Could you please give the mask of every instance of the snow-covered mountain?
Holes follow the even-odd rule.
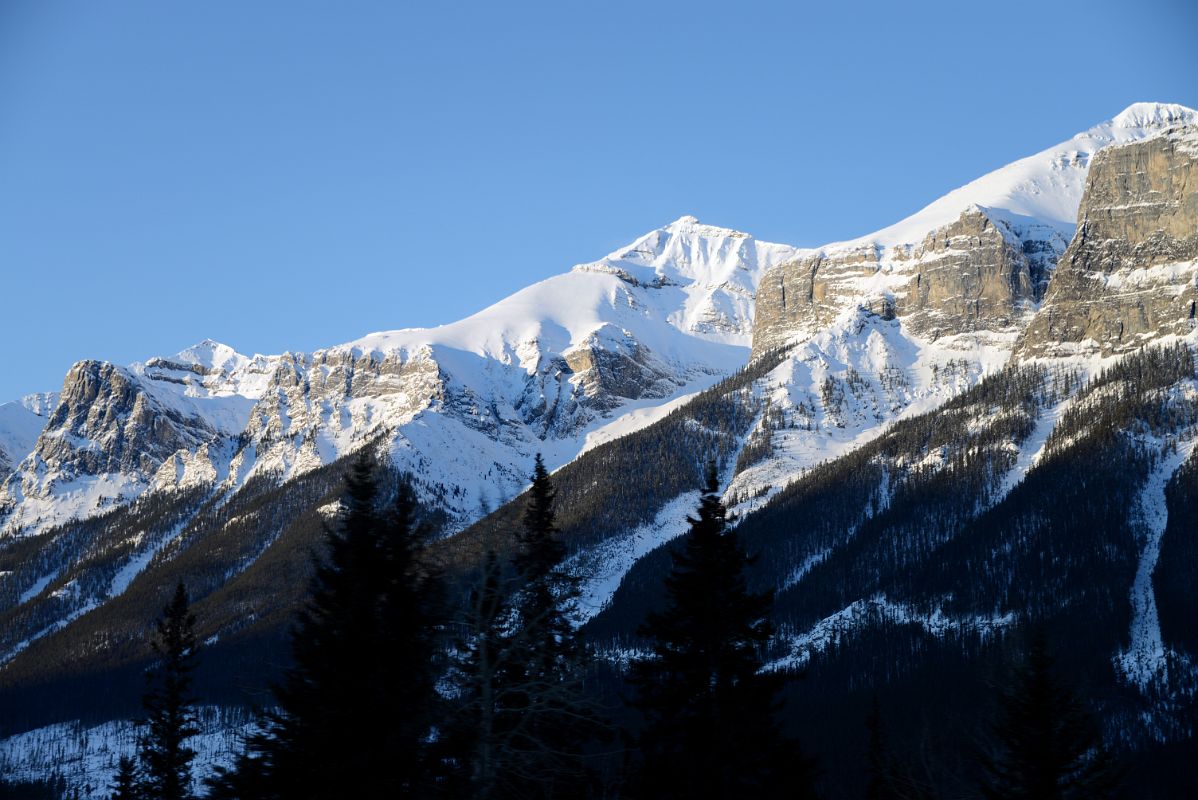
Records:
[[[896,496],[938,475],[945,481],[965,463],[993,458],[993,472],[981,485],[962,485],[956,490],[969,499],[964,520],[996,507],[1039,466],[1093,433],[1065,433],[1091,408],[1120,395],[1085,387],[1088,380],[1129,394],[1164,390],[1148,419],[1120,418],[1164,471],[1150,484],[1157,492],[1177,474],[1198,432],[1189,410],[1198,390],[1193,373],[1153,375],[1136,380],[1105,377],[1123,355],[1179,342],[1197,351],[1198,253],[1197,113],[1181,107],[1139,104],[1070,141],[971,183],[896,226],[851,242],[828,245],[766,271],[758,296],[754,354],[770,368],[735,392],[749,396],[756,416],[734,447],[740,454],[724,475],[725,503],[753,529],[759,510],[771,520],[771,536],[784,538],[781,508],[830,471],[846,482],[867,466],[881,471],[875,486],[859,498],[864,519],[881,514]],[[687,528],[683,511],[694,496],[661,497],[648,522],[576,555],[577,564],[595,569],[585,588],[589,616],[603,609],[641,559]],[[875,612],[942,631],[987,629],[998,617],[966,621],[876,603],[869,595],[853,599],[797,636],[795,641],[821,642],[819,631],[840,636],[877,618]],[[811,570],[841,552],[853,553],[851,525],[820,545],[764,543],[776,589],[791,590]],[[989,375],[1001,386],[1026,380],[1022,411],[1001,408],[993,388],[967,406],[966,423],[958,433],[955,407]],[[945,414],[938,447],[928,447],[922,433],[913,447],[902,432],[919,429],[928,413]],[[819,510],[808,506],[789,523],[799,531]],[[1161,501],[1153,496],[1150,514],[1131,507],[1124,512],[1163,519]],[[1093,426],[1114,425],[1108,417],[1091,410]],[[1029,380],[1019,371],[1025,363],[1044,372]],[[821,270],[841,278],[820,284]],[[890,437],[904,441],[900,449],[884,444]],[[1051,238],[1026,231],[1052,230]],[[1152,649],[1133,641],[1131,651]],[[1039,273],[1039,289],[1028,279]]]
[[[1197,483],[1198,389],[1187,354],[1198,347],[1198,111],[1142,102],[1058,145],[981,177],[880,232],[818,248],[796,250],[684,217],[595,262],[535,284],[464,320],[440,327],[382,332],[316,352],[247,357],[213,341],[127,367],[86,360],[72,367],[59,395],[0,407],[0,471],[6,455],[14,470],[0,489],[0,557],[35,539],[13,535],[49,531],[48,545],[8,570],[0,587],[0,656],[30,674],[28,660],[60,648],[85,661],[96,641],[138,646],[136,586],[163,586],[184,575],[200,590],[212,641],[232,642],[250,625],[279,625],[270,615],[296,599],[276,573],[295,564],[315,528],[302,511],[329,490],[318,469],[367,444],[378,444],[416,478],[423,498],[446,514],[463,553],[486,526],[469,524],[522,490],[535,452],[555,467],[572,562],[589,575],[583,591],[597,636],[631,636],[665,543],[685,530],[696,462],[717,452],[727,502],[761,559],[755,580],[779,592],[778,666],[805,664],[880,629],[975,645],[1045,607],[1087,634],[1086,652],[1140,703],[1167,698],[1126,725],[1165,738],[1198,675],[1166,618],[1184,602],[1153,586],[1153,574],[1186,573],[1186,558],[1169,554],[1186,480]],[[1022,559],[1045,529],[1060,576]],[[263,486],[279,486],[277,516],[265,511]],[[1061,497],[1085,512],[1072,519],[1046,498]],[[1086,493],[1072,478],[1089,470],[1100,491]]]
[[[1158,185],[1134,185],[1108,205],[1146,213],[1150,201],[1166,204],[1170,229],[1193,231],[1198,195],[1183,189],[1190,159],[1148,155],[1185,146],[1198,128],[1198,112],[1178,105],[1140,103],[1060,144],[996,170],[946,195],[901,222],[866,236],[810,250],[765,272],[758,294],[754,354],[789,343],[794,350],[757,388],[771,408],[751,435],[769,441],[772,456],[736,474],[728,490],[728,498],[752,498],[742,512],[758,507],[783,486],[823,460],[847,453],[882,433],[892,421],[933,409],[1008,363],[1016,347],[1027,349],[1029,325],[1033,334],[1062,312],[1062,283],[1075,284],[1073,258],[1062,279],[1055,279],[1056,268],[1074,237],[1080,213],[1084,224],[1097,204],[1091,164],[1103,165],[1098,180],[1124,186],[1127,173],[1145,170],[1128,164],[1156,164]],[[1128,259],[1135,266],[1182,262],[1181,266],[1155,267],[1177,325],[1157,333],[1188,334],[1194,279],[1186,259],[1198,252],[1192,243],[1167,245],[1154,233],[1163,218],[1157,209],[1147,222],[1133,219],[1101,236],[1122,242],[1144,235],[1132,243],[1157,255]],[[1100,369],[1100,362],[1070,345],[1076,366],[1086,372]],[[1110,320],[1121,331],[1120,317],[1143,333],[1142,313],[1125,309]],[[1143,268],[1126,281],[1118,273],[1106,282],[1138,282],[1137,290],[1148,289]],[[1041,337],[1053,341],[1073,339],[1058,331]],[[1095,301],[1115,308],[1111,295]],[[1134,340],[1141,345],[1157,337],[1146,335]],[[1099,288],[1092,280],[1083,293]]]
[[[426,496],[444,507],[459,526],[521,489],[533,453],[542,450],[553,467],[567,462],[590,444],[627,432],[655,418],[654,409],[705,386],[743,363],[750,342],[756,352],[836,330],[859,307],[904,320],[903,332],[948,353],[961,351],[976,375],[998,364],[1040,302],[1054,266],[1072,235],[1091,159],[1102,147],[1150,138],[1198,116],[1180,105],[1139,103],[1068,141],[975,180],[893,226],[857,239],[802,251],[683,217],[607,256],[527,288],[463,321],[435,328],[383,332],[317,352],[247,357],[213,341],[129,367],[82,361],[70,371],[53,409],[41,400],[43,424],[14,404],[0,424],[0,472],[13,471],[0,490],[0,530],[31,532],[126,502],[149,489],[214,484],[228,491],[261,474],[285,481],[381,436],[389,438],[396,463],[421,475]],[[924,347],[904,338],[899,350]]]
[[[621,423],[621,413],[660,404],[707,385],[744,363],[752,333],[755,289],[762,271],[794,256],[794,250],[683,217],[610,255],[534,285],[466,319],[437,328],[388,331],[316,352],[247,357],[209,340],[175,355],[125,367],[91,361],[79,362],[66,376],[58,404],[43,425],[22,407],[14,405],[2,456],[17,467],[0,490],[2,531],[29,533],[122,504],[149,490],[209,485],[228,492],[261,475],[282,482],[384,436],[398,465],[416,472],[429,500],[440,505],[459,526],[521,489],[534,454],[540,450],[554,466],[574,458],[597,428],[629,430],[640,416]]]
[[[1038,307],[1055,264],[1073,237],[1092,159],[1103,148],[1155,138],[1179,126],[1198,124],[1198,112],[1176,104],[1140,103],[1062,143],[994,171],[951,192],[894,225],[856,239],[807,250],[796,259],[773,268],[762,278],[754,339],[754,353],[809,336],[831,323],[846,307],[861,305],[884,314],[906,316],[908,325],[930,339],[969,333],[969,341],[1012,341]]]
[[[863,245],[873,245],[891,248],[919,243],[927,233],[950,224],[968,207],[977,206],[1017,226],[1024,222],[1049,226],[1071,238],[1075,229],[1091,158],[1100,150],[1113,144],[1123,144],[1157,136],[1173,127],[1198,124],[1198,111],[1176,104],[1142,102],[1132,104],[1114,117],[1078,134],[1066,141],[991,172],[939,198],[905,219],[874,233],[849,241],[825,246],[828,251]]]
[[[1198,630],[1192,580],[1198,565],[1191,515],[1198,489],[1198,113],[1177,107],[1139,104],[1067,143],[968,185],[901,224],[864,238],[811,251],[766,273],[759,290],[754,350],[762,368],[726,392],[728,405],[754,412],[751,426],[724,429],[724,445],[738,455],[723,474],[724,499],[738,519],[739,540],[757,557],[750,583],[775,592],[774,668],[808,671],[790,698],[808,720],[808,739],[820,741],[829,719],[854,706],[864,719],[871,693],[891,710],[891,731],[923,743],[927,718],[969,720],[951,735],[969,738],[980,717],[962,711],[996,654],[1034,627],[1048,632],[1062,675],[1085,676],[1085,697],[1100,716],[1106,743],[1136,761],[1194,740],[1198,715]],[[668,568],[667,542],[684,532],[696,495],[680,491],[652,498],[636,527],[578,549],[573,565],[594,575],[583,587],[590,632],[602,648],[625,653]],[[580,488],[574,474],[596,472],[586,455],[559,473],[565,504],[594,493],[592,507],[620,494],[614,485]],[[824,752],[835,758],[861,741],[850,731]],[[1053,161],[1079,142],[1087,157]],[[593,519],[572,520],[571,534],[585,535]],[[705,419],[716,400],[709,397],[689,421]]]

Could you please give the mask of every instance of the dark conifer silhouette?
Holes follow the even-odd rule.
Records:
[[[537,454],[522,525],[517,534],[518,549],[513,561],[518,589],[514,598],[522,629],[520,655],[524,660],[523,666],[528,674],[555,672],[577,652],[578,644],[568,614],[578,595],[577,580],[561,566],[567,551],[559,536],[555,521],[554,501],[556,493],[540,454]]]
[[[1001,690],[997,715],[989,730],[989,738],[979,757],[983,777],[981,789],[984,796],[993,800],[1076,800],[1115,797],[1120,777],[1111,757],[1104,749],[1098,727],[1073,690],[1053,675],[1053,663],[1042,631],[1033,634],[1023,661],[1015,667],[1010,684]]]
[[[478,585],[471,593],[464,616],[464,631],[457,646],[458,655],[451,672],[456,694],[453,716],[441,742],[442,754],[447,765],[446,787],[448,795],[467,796],[483,800],[506,796],[517,759],[510,742],[515,719],[508,709],[512,702],[512,613],[502,586],[502,566],[495,551],[490,549],[485,556]]]
[[[215,797],[424,797],[435,778],[429,746],[441,699],[435,690],[440,577],[420,558],[427,532],[419,522],[416,499],[406,479],[400,481],[392,507],[380,511],[381,499],[374,460],[364,456],[355,462],[347,478],[338,530],[328,532],[328,556],[317,564],[312,595],[292,634],[293,665],[275,691],[278,711],[269,717],[266,733],[251,740],[248,754],[212,787]]]
[[[514,562],[519,589],[514,599],[518,628],[513,643],[513,712],[521,718],[512,744],[528,758],[520,796],[580,797],[587,782],[585,744],[601,735],[602,727],[584,687],[589,655],[570,618],[579,594],[578,579],[563,564],[567,551],[555,523],[555,490],[541,456],[537,454],[522,526],[517,535],[519,546]]]
[[[733,532],[728,531],[714,466],[710,464],[697,518],[688,518],[690,529],[672,555],[674,568],[666,579],[666,605],[663,611],[651,613],[639,633],[651,641],[651,655],[634,663],[631,681],[636,691],[634,703],[644,717],[644,727],[637,740],[641,761],[633,783],[633,795],[646,798],[813,797],[811,764],[781,730],[775,718],[777,679],[760,674],[762,660],[759,651],[773,633],[767,617],[772,603],[771,593],[752,593],[747,588],[745,572],[750,562]]]
[[[493,551],[487,554],[479,585],[472,594],[456,677],[459,690],[456,747],[466,761],[465,774],[471,797],[583,797],[590,779],[586,764],[588,743],[603,738],[606,729],[584,687],[589,655],[569,617],[578,593],[577,579],[562,566],[567,550],[560,540],[554,519],[554,487],[538,454],[521,529],[516,534],[518,549],[513,560],[512,582],[506,592],[502,567]]]
[[[198,731],[195,709],[196,700],[192,693],[192,674],[196,666],[195,616],[191,613],[186,589],[180,581],[157,626],[153,647],[159,659],[157,667],[148,675],[149,687],[142,700],[146,716],[141,722],[144,728],[139,743],[139,756],[141,764],[141,790],[144,796],[158,800],[180,800],[191,797],[191,764],[196,752],[186,744]]]
[[[143,793],[136,761],[133,757],[125,755],[120,757],[118,764],[118,770],[111,788],[110,800],[148,800]]]

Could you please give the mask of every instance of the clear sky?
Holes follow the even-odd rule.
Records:
[[[835,2],[443,2],[4,0],[0,3],[0,400],[58,387],[73,360],[96,357],[124,363],[178,350],[208,336],[250,353],[316,349],[378,330],[452,322],[530,283],[601,255],[684,214],[781,242],[808,246],[859,235],[893,222],[982,173],[1061,141],[1141,99],[1198,105],[1198,5],[1189,0],[887,3]]]

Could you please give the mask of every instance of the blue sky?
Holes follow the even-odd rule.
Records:
[[[604,253],[685,213],[773,240],[808,246],[858,235],[889,224],[980,174],[1067,138],[1140,99],[1198,105],[1198,10],[1187,0],[932,3],[574,2],[210,2],[7,0],[0,4],[0,400],[57,387],[71,362],[86,357],[126,362],[171,353],[208,336],[250,353],[316,349],[376,330],[452,322],[532,282]]]

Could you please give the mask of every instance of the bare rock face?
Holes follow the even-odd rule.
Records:
[[[0,530],[4,533],[56,523],[78,515],[95,513],[138,493],[183,456],[195,462],[207,459],[208,446],[228,440],[228,434],[217,429],[185,397],[172,398],[150,385],[154,382],[132,369],[90,360],[76,363],[66,376],[58,404],[46,420],[33,448],[0,484]]]
[[[1020,316],[1030,311],[1044,290],[1046,265],[1043,260],[1030,258],[1024,243],[1001,221],[996,222],[975,207],[964,212],[956,222],[930,234],[912,256],[913,275],[896,295],[896,315],[908,318],[912,331],[935,338],[942,334],[1005,329],[1017,323]],[[1033,240],[1038,256],[1044,253],[1043,244]]]
[[[779,265],[765,272],[758,289],[756,302],[753,357],[789,342],[807,338],[828,325],[850,304],[861,295],[861,283],[880,273],[879,254],[874,246],[831,253],[818,252]],[[879,307],[870,310],[884,311],[884,297],[865,297],[865,302]]]
[[[564,358],[574,376],[575,398],[580,405],[601,412],[617,408],[627,400],[666,397],[686,382],[657,359],[649,349],[631,338],[614,346],[594,341],[589,341],[565,354]]]
[[[464,354],[426,346],[415,351],[367,352],[340,349],[306,354],[291,353],[280,357],[268,386],[252,410],[240,440],[253,449],[235,456],[230,473],[239,474],[244,470],[312,468],[326,462],[330,454],[356,448],[379,435],[396,433],[426,411],[441,414],[497,442],[531,435],[543,438],[571,435],[588,422],[634,398],[667,396],[686,382],[670,366],[659,361],[650,350],[629,336],[594,336],[563,354],[543,351],[539,342],[530,341],[521,346],[524,364],[488,364],[484,370],[458,369]]]
[[[1079,228],[1053,277],[1043,306],[1017,345],[1017,353],[1023,357],[1063,355],[1086,352],[1108,355],[1130,351],[1160,336],[1188,334],[1194,327],[1198,297],[1198,127],[1180,127],[1154,138],[1100,151],[1093,161],[1079,213]]]
[[[333,435],[344,431],[362,434],[370,431],[372,421],[366,417],[368,405],[353,403],[358,399],[387,398],[395,420],[408,419],[442,393],[436,364],[426,357],[419,356],[405,360],[398,354],[381,357],[344,351],[322,351],[311,355],[288,353],[280,358],[266,390],[255,406],[243,435],[261,445],[285,438],[310,436],[314,431],[327,429]]]
[[[980,331],[1004,331],[1021,324],[1032,313],[1065,242],[1056,229],[1032,224],[1020,226],[995,217],[975,206],[965,210],[955,222],[931,232],[919,244],[887,248],[868,246],[818,252],[782,264],[765,272],[758,292],[753,349],[755,355],[787,343],[808,338],[850,307],[857,305],[886,319],[899,317],[916,333],[934,339],[942,335]]]
[[[120,367],[97,361],[84,361],[76,364],[66,376],[59,404],[49,419],[33,455],[67,475],[94,475],[106,472],[134,472],[146,474],[156,469],[166,458],[183,449],[193,449],[217,436],[206,421],[161,404],[145,391],[138,379]]]

